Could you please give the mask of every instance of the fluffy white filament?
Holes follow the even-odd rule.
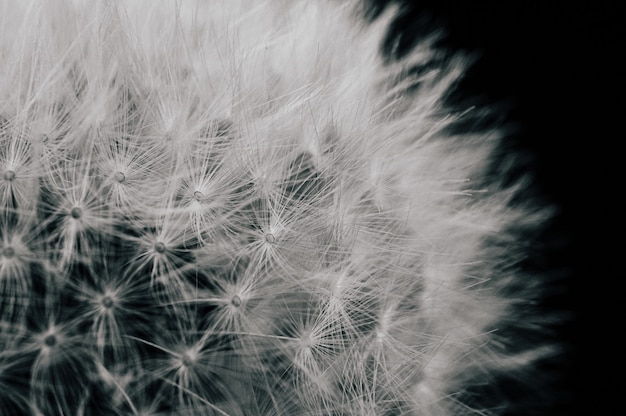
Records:
[[[500,293],[520,278],[509,265],[518,260],[509,226],[528,223],[529,215],[509,203],[516,189],[507,189],[486,174],[491,154],[501,137],[499,131],[453,133],[455,124],[480,114],[475,109],[451,110],[443,103],[466,67],[463,57],[442,55],[427,37],[401,60],[386,63],[379,50],[394,10],[367,24],[355,3],[332,0],[310,1],[11,1],[0,1],[0,382],[0,413],[60,415],[96,414],[257,415],[442,415],[487,414],[466,404],[466,390],[495,371],[531,362],[540,352],[509,355],[494,331],[510,313],[510,301]]]

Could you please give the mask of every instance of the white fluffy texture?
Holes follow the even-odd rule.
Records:
[[[526,217],[508,207],[512,191],[483,175],[500,133],[452,135],[446,129],[466,115],[449,113],[442,102],[465,68],[462,58],[441,59],[427,38],[398,63],[384,64],[379,48],[393,13],[388,13],[370,25],[360,20],[356,4],[337,1],[6,1],[0,1],[0,245],[0,288],[3,304],[0,337],[0,408],[40,414],[347,415],[456,415],[485,413],[464,403],[464,391],[498,369],[531,361],[534,353],[518,357],[504,355],[493,333],[509,312],[508,302],[497,293],[517,276],[500,264],[511,240],[506,228]],[[91,404],[94,389],[104,389],[109,409]],[[420,76],[407,74],[411,65],[440,62]],[[64,295],[74,299],[76,312],[62,313]],[[11,379],[13,373],[30,376],[25,387]]]

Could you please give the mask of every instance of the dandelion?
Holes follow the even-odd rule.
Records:
[[[287,388],[292,389],[292,394],[298,398],[297,402],[309,412],[318,413],[324,413],[336,410],[336,391],[334,367],[348,344],[348,339],[342,335],[340,326],[336,321],[339,317],[329,314],[313,300],[304,299],[299,308],[291,308],[289,315],[282,318],[281,337],[274,339],[274,349],[268,350],[277,355],[273,364],[277,367],[272,369],[279,382]]]
[[[496,392],[499,377],[510,370],[533,369],[534,361],[555,351],[551,345],[525,345],[513,334],[497,332],[500,326],[537,328],[533,311],[512,320],[515,311],[541,284],[518,270],[523,256],[515,226],[524,232],[548,217],[547,210],[516,206],[524,182],[509,186],[489,173],[503,131],[464,128],[494,110],[449,107],[448,98],[466,69],[468,58],[439,50],[436,36],[427,36],[401,57],[385,57],[379,49],[399,12],[394,7],[368,23],[360,0],[293,2],[98,1],[93,4],[60,0],[12,5],[0,0],[0,249],[0,413],[46,415],[126,414],[133,415],[429,415],[500,414],[500,408],[484,409],[473,400],[478,388]]]
[[[53,413],[64,414],[82,414],[88,402],[90,393],[89,388],[93,379],[94,367],[94,358],[90,352],[83,344],[81,335],[71,323],[65,324],[58,324],[51,313],[44,322],[49,324],[42,327],[40,332],[33,333],[32,339],[24,346],[27,352],[36,354],[31,370],[30,383],[30,403],[34,413],[47,414]]]
[[[243,368],[234,372],[229,362],[234,359],[235,352],[230,348],[227,338],[206,330],[202,331],[186,328],[178,332],[172,332],[172,336],[183,336],[179,339],[173,338],[169,335],[160,338],[160,343],[155,343],[143,340],[137,340],[145,343],[156,350],[155,357],[144,364],[150,376],[161,384],[157,393],[168,398],[167,402],[174,405],[176,409],[186,414],[192,411],[201,411],[206,414],[226,415],[228,411],[222,410],[223,402],[228,406],[238,400],[233,396],[233,391],[239,383],[239,379],[243,378]],[[186,325],[194,321],[193,320],[180,323]]]
[[[245,202],[245,182],[241,177],[240,172],[234,171],[229,165],[228,160],[236,157],[229,145],[220,143],[221,137],[226,133],[217,131],[217,127],[212,125],[207,132],[207,137],[201,137],[188,149],[184,164],[186,174],[182,177],[179,192],[182,210],[188,213],[188,228],[196,235],[197,240],[209,243],[226,235],[235,227],[233,218],[238,211]]]
[[[112,261],[102,258],[97,262],[93,262],[93,269],[85,270],[79,279],[68,283],[66,290],[76,304],[87,329],[87,335],[99,360],[106,366],[138,360],[137,353],[138,346],[132,341],[131,336],[137,337],[144,336],[158,330],[154,320],[160,312],[160,308],[154,306],[155,299],[146,296],[150,291],[150,283],[148,279],[132,279]]]
[[[244,246],[244,252],[259,267],[269,267],[279,269],[281,273],[287,276],[300,275],[305,271],[315,267],[318,262],[316,255],[320,250],[317,237],[322,233],[321,222],[315,217],[319,215],[316,210],[304,205],[291,206],[289,199],[284,196],[269,199],[262,198],[254,202],[244,211],[250,225],[248,230],[241,230],[242,235],[249,235],[250,243]],[[302,221],[305,217],[308,221]]]
[[[0,208],[4,214],[8,210],[19,209],[27,211],[33,208],[33,201],[36,201],[38,191],[36,182],[39,175],[36,166],[33,148],[27,139],[21,138],[21,133],[8,131],[4,132],[0,131]]]
[[[167,165],[163,151],[156,146],[142,145],[133,141],[133,137],[129,137],[127,132],[121,132],[115,136],[103,138],[96,142],[94,152],[96,154],[95,161],[98,167],[98,174],[102,179],[102,189],[103,197],[107,205],[119,212],[119,215],[124,216],[131,220],[144,218],[155,214],[155,210],[159,206],[157,202],[160,195],[155,190],[165,187],[166,179],[162,167]]]
[[[160,221],[161,226],[153,232],[149,230],[143,233],[136,240],[139,249],[133,261],[134,273],[140,274],[147,273],[150,277],[153,284],[159,283],[175,291],[184,287],[184,273],[188,251],[185,247],[184,232],[180,219],[166,218]]]
[[[212,330],[220,333],[236,335],[257,334],[267,333],[267,327],[272,325],[272,321],[275,313],[268,302],[269,296],[277,296],[284,287],[277,279],[273,279],[269,276],[260,275],[250,269],[243,271],[236,267],[227,275],[223,274],[213,277],[210,281],[211,288],[201,292],[197,291],[192,301],[198,305],[211,305],[215,309],[210,312],[208,322]]]

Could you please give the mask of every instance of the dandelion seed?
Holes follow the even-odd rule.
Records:
[[[188,215],[188,223],[185,227],[194,233],[196,239],[202,244],[209,244],[214,241],[232,233],[235,226],[234,220],[239,214],[240,209],[245,203],[244,178],[230,166],[230,159],[236,158],[226,145],[216,144],[210,139],[204,142],[199,139],[191,143],[184,157],[184,174],[181,179],[179,193],[181,207]]]
[[[167,303],[182,296],[189,288],[189,279],[198,270],[193,251],[194,243],[193,236],[189,236],[185,224],[185,217],[174,211],[157,219],[154,223],[154,228],[141,231],[137,237],[133,236],[128,236],[128,243],[132,250],[131,265],[128,270],[129,277],[141,279],[145,276],[150,278],[151,290],[163,297],[162,301]]]
[[[254,262],[259,264],[280,269],[286,275],[301,275],[303,271],[313,269],[319,266],[320,260],[319,253],[324,249],[319,237],[321,236],[323,223],[318,220],[317,216],[321,212],[306,206],[290,207],[289,202],[283,196],[274,199],[256,201],[242,213],[249,217],[255,228],[241,230],[242,235],[250,235],[251,240],[242,252],[247,256],[251,256]],[[307,221],[302,220],[307,217]]]
[[[33,277],[36,273],[37,257],[28,246],[37,239],[29,226],[30,219],[24,214],[16,225],[11,218],[0,218],[0,299],[0,321],[9,322],[9,326],[18,330],[24,319],[26,318],[30,301],[33,296],[32,291]],[[2,329],[0,329],[0,347],[2,344]]]
[[[24,346],[29,350],[34,350],[38,352],[31,369],[30,380],[30,397],[32,402],[42,414],[49,414],[59,412],[63,414],[79,414],[88,397],[95,370],[93,358],[90,352],[81,341],[82,336],[76,330],[76,321],[62,324],[51,323],[44,331],[36,336],[36,344]],[[52,318],[48,310],[48,319]]]
[[[161,206],[162,199],[166,193],[162,191],[168,187],[167,176],[171,170],[171,161],[167,152],[159,145],[153,142],[135,139],[129,126],[122,124],[119,134],[96,141],[93,152],[94,162],[97,167],[98,175],[106,178],[103,184],[102,191],[105,201],[119,213],[127,217],[136,219],[151,218]]]
[[[29,211],[33,207],[36,200],[37,192],[37,183],[40,173],[40,167],[35,161],[34,149],[31,143],[24,137],[26,133],[18,126],[13,126],[11,133],[4,136],[0,131],[0,171],[2,175],[0,181],[0,209],[5,208]]]
[[[243,368],[236,371],[228,366],[232,352],[224,338],[209,331],[189,331],[188,325],[193,325],[193,320],[179,322],[188,329],[179,333],[183,339],[169,338],[179,334],[170,334],[159,344],[148,341],[144,342],[162,352],[163,356],[145,363],[145,365],[162,384],[159,393],[170,399],[179,408],[188,408],[203,409],[207,406],[220,414],[227,414],[220,410],[220,403],[233,399],[233,388],[240,385],[239,380],[242,376]]]

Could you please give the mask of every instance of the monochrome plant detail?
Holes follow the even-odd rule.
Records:
[[[436,49],[436,35],[425,38],[400,59],[386,60],[379,48],[396,10],[392,8],[370,23],[360,3],[349,1],[72,1],[66,0],[0,2],[0,408],[1,415],[497,415],[503,408],[474,408],[474,387],[492,384],[500,373],[529,367],[553,347],[520,341],[498,332],[502,326],[528,330],[542,325],[540,320],[513,322],[518,308],[530,307],[540,283],[518,270],[523,253],[516,236],[549,216],[547,210],[512,202],[526,184],[507,185],[489,171],[504,131],[459,130],[463,122],[480,119],[492,109],[451,108],[446,101],[467,68],[468,58]]]

